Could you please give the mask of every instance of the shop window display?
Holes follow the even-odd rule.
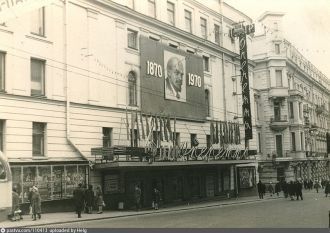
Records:
[[[72,198],[73,190],[77,187],[79,183],[86,184],[86,166],[82,165],[61,165],[54,166],[50,165],[42,165],[40,166],[19,166],[11,168],[13,176],[13,187],[16,187],[19,195],[22,202],[28,202],[29,189],[34,185],[38,187],[41,197],[42,201],[49,200],[61,199],[66,198]]]

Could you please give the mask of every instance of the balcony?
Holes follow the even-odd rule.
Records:
[[[272,118],[270,118],[270,128],[273,130],[278,131],[282,131],[288,127],[289,125],[288,119],[286,115],[283,115],[283,116]]]
[[[269,94],[269,98],[275,99],[279,99],[283,98],[284,99],[289,96],[288,89],[287,87],[272,87],[271,89],[270,87]]]
[[[294,89],[290,90],[288,92],[290,96],[294,97],[294,96],[302,98],[304,98],[304,96],[302,92],[298,90]]]

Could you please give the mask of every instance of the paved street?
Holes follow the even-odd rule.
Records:
[[[55,227],[70,227],[93,228],[283,228],[328,228],[328,212],[330,209],[330,198],[325,198],[323,193],[318,193],[312,192],[304,193],[304,201],[292,201],[283,198],[266,200],[260,202],[242,203],[225,206],[217,206],[187,210],[182,210],[164,213],[159,213],[144,215],[98,220],[88,221],[57,225],[52,225]]]

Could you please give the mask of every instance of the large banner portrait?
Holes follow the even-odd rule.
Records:
[[[207,116],[205,101],[205,96],[203,70],[203,60],[201,56],[194,55],[178,49],[163,45],[161,42],[152,40],[142,36],[140,38],[140,51],[141,55],[140,59],[141,65],[141,109],[143,113],[175,117],[182,119],[186,119],[200,121],[205,121]]]
[[[165,50],[164,53],[164,64],[166,64],[165,69],[165,99],[167,99],[179,101],[186,102],[186,83],[185,76],[186,78],[185,71],[185,57]]]

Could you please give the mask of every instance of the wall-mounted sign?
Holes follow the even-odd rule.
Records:
[[[114,174],[112,175],[105,175],[104,178],[104,192],[107,193],[119,192],[119,175]]]
[[[205,121],[206,115],[204,82],[203,71],[203,62],[202,57],[187,53],[171,47],[163,45],[160,42],[141,36],[140,40],[141,58],[141,106],[142,112],[153,114],[168,115],[172,117],[193,119],[191,120]]]
[[[243,122],[245,130],[245,140],[248,140],[253,138],[252,133],[251,110],[250,105],[250,98],[248,68],[247,47],[247,42],[245,33],[239,35],[240,60],[241,68],[241,72],[242,94],[242,108]]]

